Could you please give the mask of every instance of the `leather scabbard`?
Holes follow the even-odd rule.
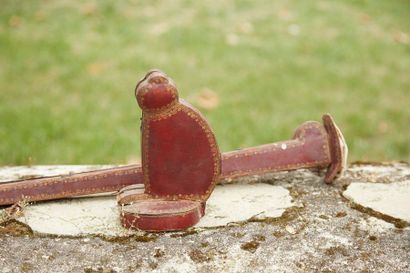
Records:
[[[236,177],[303,168],[328,168],[328,172],[325,177],[325,182],[330,183],[342,172],[346,164],[347,150],[342,134],[329,115],[323,115],[324,126],[317,122],[307,122],[299,126],[291,140],[263,145],[225,153],[222,154],[222,163],[221,180],[228,180]],[[128,186],[129,190],[133,190],[132,184],[141,188],[143,181],[142,169],[140,165],[125,166],[70,175],[50,177],[0,183],[0,205],[7,205],[16,203],[23,200],[28,201],[36,201],[58,199],[100,193],[117,191]]]
[[[8,182],[0,184],[0,205],[6,205],[13,204],[21,200],[30,201],[35,201],[50,200],[91,194],[117,191],[127,186],[143,184],[143,177],[142,170],[140,165],[129,165],[131,166],[119,167],[93,171],[70,175],[38,178]],[[227,179],[236,177],[262,173],[270,171],[277,171],[285,169],[289,165],[273,164],[269,161],[265,161],[266,158],[277,157],[270,152],[277,151],[276,145],[270,144],[260,148],[246,149],[223,154],[222,159],[222,169],[221,178]],[[263,155],[260,161],[256,155]],[[250,167],[241,168],[249,163]],[[254,157],[258,159],[254,163]],[[264,167],[256,165],[259,164]]]

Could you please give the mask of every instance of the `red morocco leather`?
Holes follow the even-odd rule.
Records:
[[[195,225],[204,214],[205,205],[219,178],[221,170],[221,157],[215,137],[209,125],[201,114],[189,104],[179,99],[177,90],[173,81],[160,71],[150,71],[138,84],[136,88],[136,96],[138,103],[142,110],[141,143],[143,180],[145,189],[143,193],[133,198],[133,203],[122,205],[121,222],[126,227],[154,231],[182,230]]]

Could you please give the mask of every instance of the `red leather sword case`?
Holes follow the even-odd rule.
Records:
[[[136,97],[142,112],[141,137],[142,165],[144,192],[133,198],[133,203],[121,205],[121,222],[125,227],[152,231],[182,230],[195,225],[204,214],[206,201],[209,197],[219,178],[221,170],[221,157],[215,137],[210,127],[200,112],[195,109],[187,103],[179,99],[177,90],[173,81],[160,71],[151,71],[138,84],[136,88]]]

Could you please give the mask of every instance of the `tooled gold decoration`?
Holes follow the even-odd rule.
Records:
[[[178,200],[182,198],[195,201],[200,200],[202,201],[208,199],[219,178],[221,160],[219,150],[217,146],[216,140],[209,126],[197,112],[180,103],[177,104],[162,111],[154,113],[143,114],[143,125],[142,146],[143,154],[142,158],[143,174],[143,178],[145,189],[145,193],[151,194],[151,190],[149,180],[149,174],[148,165],[149,159],[147,151],[148,151],[149,123],[166,119],[174,115],[180,111],[184,111],[191,118],[196,121],[205,132],[211,149],[212,156],[214,163],[213,178],[211,183],[207,190],[204,194],[187,194],[165,195],[158,195],[152,194],[152,198],[160,198],[168,200]]]

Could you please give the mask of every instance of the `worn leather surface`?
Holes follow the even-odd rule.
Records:
[[[343,135],[331,116],[330,114],[325,114],[322,118],[325,129],[326,129],[329,143],[330,157],[331,161],[324,179],[325,182],[329,184],[342,175],[347,166],[348,148]]]
[[[208,125],[198,112],[181,101],[180,103],[173,106],[176,108],[173,113],[163,115],[161,114],[144,114],[142,129],[143,134],[142,139],[142,159],[144,178],[146,193],[159,197],[170,199],[179,199],[184,198],[196,200],[201,199],[206,199],[210,194],[218,179],[220,171],[220,156],[216,141],[214,136]]]
[[[326,131],[322,125],[317,122],[311,121],[303,124],[296,130],[292,139],[288,141],[279,142],[274,144],[264,145],[260,146],[227,153],[223,155],[222,178],[231,178],[239,176],[251,175],[278,171],[312,167],[326,167],[330,161],[330,156],[328,144],[328,139]]]
[[[156,200],[147,200],[138,202],[124,207],[121,212],[121,222],[124,227],[134,229],[139,229],[154,232],[166,231],[181,230],[188,228],[197,223],[204,214],[204,207],[200,202],[187,200],[171,201],[163,201],[154,199]]]
[[[215,137],[207,122],[198,111],[188,104],[178,99],[178,93],[174,84],[165,74],[159,71],[148,72],[146,77],[137,85],[136,96],[138,103],[142,110],[141,142],[142,162],[142,170],[145,189],[144,194],[136,194],[132,204],[121,206],[122,211],[121,216],[123,225],[127,227],[153,231],[184,229],[197,223],[202,215],[201,208],[218,181],[221,169],[221,158]]]
[[[163,72],[154,71],[149,73],[138,85],[136,89],[136,95],[138,103],[142,110],[141,143],[142,165],[145,193],[159,198],[176,199],[207,200],[219,177],[221,169],[220,154],[215,137],[209,125],[203,116],[191,106],[178,98],[178,94],[174,83]]]
[[[96,193],[117,191],[127,185],[133,185],[136,183],[142,183],[142,168],[138,165],[128,165],[130,166],[119,167],[64,176],[57,176],[53,177],[32,179],[20,181],[16,181],[0,184],[0,205],[4,205],[13,204],[21,200],[30,201],[34,201],[49,200]]]

